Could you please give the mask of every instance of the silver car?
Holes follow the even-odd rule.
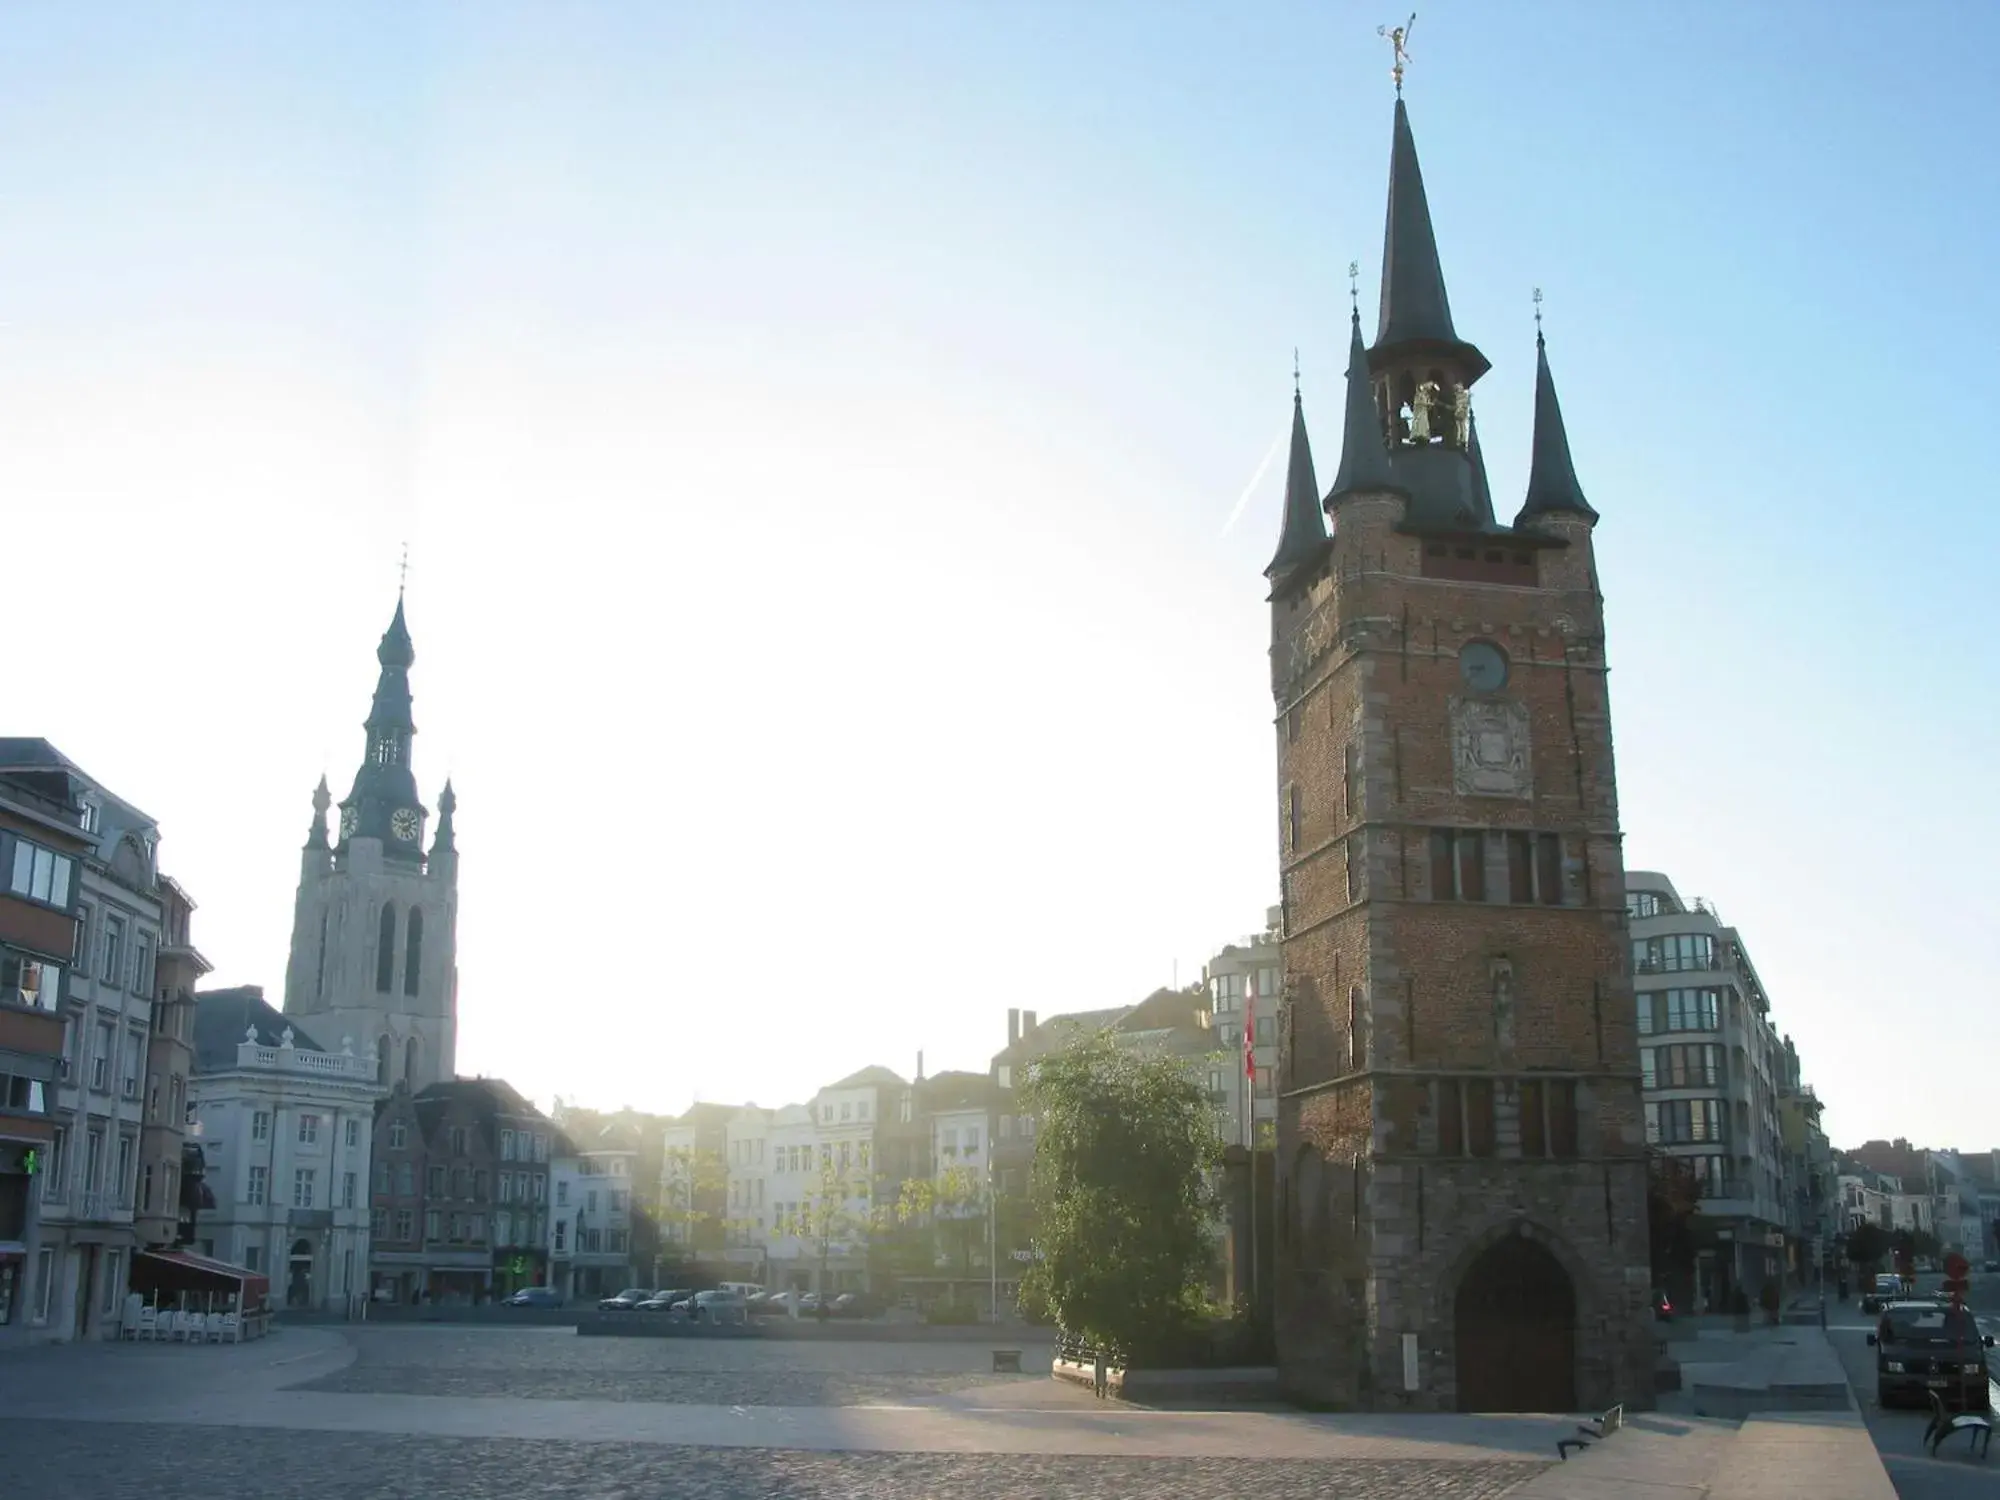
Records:
[[[716,1290],[698,1292],[690,1302],[676,1309],[675,1316],[684,1316],[695,1323],[719,1326],[742,1326],[748,1323],[747,1301],[740,1293]]]

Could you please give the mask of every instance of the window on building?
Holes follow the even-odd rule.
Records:
[[[1431,899],[1442,900],[1482,901],[1486,899],[1484,872],[1484,835],[1478,830],[1441,829],[1432,831],[1430,838]]]
[[[468,1129],[460,1124],[451,1127],[448,1135],[450,1154],[454,1156],[463,1156],[467,1154],[468,1146]]]
[[[115,1045],[115,1028],[109,1021],[99,1021],[94,1030],[95,1044],[91,1065],[91,1086],[94,1091],[108,1091],[112,1055]]]
[[[443,1238],[443,1212],[434,1208],[425,1212],[424,1224],[426,1240],[435,1242]]]
[[[260,1165],[251,1165],[248,1170],[248,1177],[246,1189],[246,1203],[250,1206],[261,1206],[265,1204],[267,1193],[267,1167]]]
[[[1543,1086],[1538,1080],[1522,1080],[1518,1087],[1520,1144],[1522,1157],[1530,1159],[1538,1159],[1547,1156],[1547,1136]]]
[[[112,1184],[115,1201],[125,1207],[130,1207],[133,1178],[133,1167],[136,1143],[133,1135],[121,1133],[117,1141],[115,1164],[116,1175]]]
[[[1462,1097],[1457,1079],[1443,1079],[1435,1083],[1438,1124],[1438,1151],[1441,1156],[1457,1157],[1464,1155],[1464,1135]]]
[[[567,1229],[567,1221],[558,1219],[554,1227],[554,1249],[557,1254],[566,1253]]]
[[[412,1196],[415,1191],[415,1172],[413,1163],[405,1161],[396,1165],[396,1191],[403,1196]]]
[[[133,1031],[128,1034],[122,1062],[121,1094],[124,1098],[133,1099],[138,1097],[140,1063],[144,1053],[145,1039],[143,1032]]]
[[[351,1209],[357,1207],[357,1174],[350,1171],[343,1174],[342,1185],[342,1208]]]
[[[475,1169],[472,1174],[472,1198],[476,1201],[484,1202],[489,1200],[488,1185],[488,1173],[483,1169]]]
[[[1663,911],[1663,898],[1660,893],[1649,891],[1627,891],[1626,896],[1626,907],[1629,918],[1651,918],[1661,915]]]
[[[1717,1099],[1647,1101],[1644,1107],[1648,1142],[1652,1144],[1721,1143],[1728,1140],[1729,1115],[1726,1101]]]
[[[1273,1097],[1273,1069],[1267,1066],[1255,1068],[1254,1093],[1256,1097],[1263,1098]]]
[[[560,1207],[568,1207],[570,1184],[567,1180],[559,1180],[556,1184],[556,1204]]]
[[[122,987],[125,957],[124,945],[125,923],[121,915],[107,914],[104,921],[104,937],[101,955],[100,977],[103,982],[114,987]]]
[[[424,927],[422,910],[414,905],[409,912],[406,927],[406,950],[403,989],[406,996],[416,996],[420,989],[422,950]]]
[[[57,907],[67,908],[74,866],[71,858],[17,837],[15,841],[10,884],[12,894]]]
[[[397,1209],[394,1215],[394,1234],[397,1241],[408,1242],[414,1238],[415,1220],[414,1211],[409,1209]]]
[[[1633,967],[1638,973],[1706,971],[1717,968],[1712,935],[1701,933],[1685,933],[1638,939],[1632,943]]]
[[[244,1255],[244,1265],[247,1270],[258,1271],[262,1269],[263,1248],[258,1245],[250,1245],[245,1248]]]
[[[141,1177],[140,1212],[149,1212],[153,1209],[154,1189],[154,1165],[150,1163],[142,1164]]]
[[[386,1239],[389,1223],[389,1210],[381,1208],[371,1209],[370,1218],[370,1234],[373,1239]]]
[[[1638,1029],[1642,1035],[1695,1031],[1715,1031],[1720,1029],[1722,1002],[1720,988],[1672,989],[1640,993],[1638,997]]]
[[[1505,835],[1508,867],[1508,900],[1516,904],[1531,904],[1535,894],[1534,835],[1523,832],[1510,832]]]
[[[115,1312],[126,1291],[126,1279],[123,1260],[123,1250],[113,1247],[104,1252],[102,1271],[102,1289],[99,1313],[108,1316]]]
[[[1361,818],[1363,801],[1361,749],[1359,741],[1350,741],[1344,749],[1343,790],[1343,815],[1351,819]]]
[[[315,1170],[310,1168],[300,1168],[295,1170],[294,1177],[293,1207],[303,1209],[315,1207]]]
[[[1576,1084],[1574,1080],[1551,1080],[1547,1086],[1547,1110],[1549,1153],[1555,1159],[1575,1159],[1579,1154],[1579,1119]]]
[[[396,939],[396,916],[393,903],[385,903],[380,913],[377,941],[375,987],[378,993],[389,994],[392,989]]]
[[[319,1133],[320,1117],[313,1113],[301,1113],[298,1118],[298,1129],[297,1138],[300,1145],[309,1146],[316,1145]]]
[[[253,1142],[261,1142],[268,1139],[270,1128],[270,1116],[268,1112],[262,1111],[255,1111],[252,1116],[251,1138]]]
[[[388,1149],[395,1150],[405,1150],[407,1139],[407,1130],[405,1122],[398,1120],[391,1122],[388,1132]]]
[[[1534,834],[1535,864],[1535,899],[1541,905],[1561,905],[1563,900],[1562,847],[1560,836],[1552,833]]]
[[[0,1002],[59,1013],[62,971],[60,967],[14,953],[0,952]]]
[[[466,1168],[458,1167],[451,1170],[451,1196],[456,1199],[463,1199],[469,1196],[469,1174]]]
[[[359,1149],[359,1120],[351,1119],[344,1124],[344,1144],[347,1149]]]
[[[515,1159],[515,1131],[504,1129],[499,1133],[499,1151],[500,1159],[504,1161],[511,1161]]]
[[[1467,1154],[1478,1159],[1495,1155],[1494,1108],[1493,1080],[1486,1078],[1469,1078],[1464,1081]]]

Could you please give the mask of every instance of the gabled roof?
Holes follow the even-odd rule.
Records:
[[[483,1078],[455,1078],[430,1084],[415,1096],[414,1104],[423,1133],[428,1140],[447,1114],[456,1106],[467,1109],[478,1122],[490,1130],[495,1129],[500,1116],[506,1115],[546,1121],[546,1117],[528,1100],[504,1080]]]
[[[267,1004],[258,985],[196,992],[194,1030],[195,1069],[200,1074],[236,1067],[237,1049],[254,1029],[258,1045],[279,1046],[289,1028],[294,1050],[323,1053],[328,1050],[296,1024],[295,1020]]]
[[[820,1092],[869,1087],[903,1087],[906,1081],[899,1075],[884,1066],[870,1065],[839,1081],[824,1087]]]

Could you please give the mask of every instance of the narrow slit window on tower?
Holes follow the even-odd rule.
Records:
[[[418,994],[420,985],[423,933],[423,921],[421,909],[413,906],[409,914],[407,924],[405,968],[403,987],[405,995],[414,996]]]
[[[1433,830],[1429,837],[1431,899],[1439,901],[1450,900],[1456,895],[1453,867],[1453,833],[1449,830]]]
[[[1577,1087],[1574,1080],[1552,1080],[1548,1087],[1547,1111],[1549,1126],[1549,1155],[1557,1159],[1575,1159],[1578,1155],[1578,1118]]]
[[[1535,841],[1537,895],[1541,904],[1558,905],[1563,904],[1562,855],[1561,837],[1554,833],[1537,834]]]
[[[1363,899],[1364,866],[1360,833],[1353,833],[1345,841],[1345,853],[1347,898],[1350,904]]]
[[[1345,748],[1344,757],[1343,801],[1343,815],[1351,819],[1359,818],[1362,807],[1361,759],[1360,745],[1356,742],[1350,741]]]
[[[1522,1080],[1519,1085],[1519,1112],[1521,1156],[1530,1159],[1538,1159],[1547,1156],[1547,1140],[1543,1107],[1543,1086],[1538,1080]]]
[[[320,923],[316,963],[315,998],[324,998],[326,967],[326,954],[328,927],[328,913],[323,910]]]
[[[1471,1078],[1464,1081],[1467,1155],[1478,1158],[1489,1158],[1495,1154],[1494,1107],[1493,1080],[1486,1078]]]
[[[1485,901],[1484,836],[1478,831],[1460,832],[1455,840],[1457,859],[1457,892],[1461,900]]]
[[[1463,1112],[1460,1081],[1456,1079],[1443,1079],[1436,1082],[1438,1106],[1438,1151],[1441,1156],[1456,1157],[1464,1154]]]
[[[1509,889],[1508,901],[1518,904],[1532,904],[1534,900],[1533,835],[1522,832],[1508,832],[1506,836]]]
[[[1301,846],[1304,812],[1302,788],[1295,782],[1287,786],[1286,807],[1286,847],[1288,851],[1295,851]]]
[[[391,993],[395,956],[396,930],[395,910],[392,903],[385,903],[381,910],[377,950],[376,988],[379,993]]]

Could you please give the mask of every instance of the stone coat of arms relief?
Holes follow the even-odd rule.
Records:
[[[1528,798],[1533,794],[1527,705],[1509,700],[1455,697],[1450,702],[1455,790],[1459,795]]]

